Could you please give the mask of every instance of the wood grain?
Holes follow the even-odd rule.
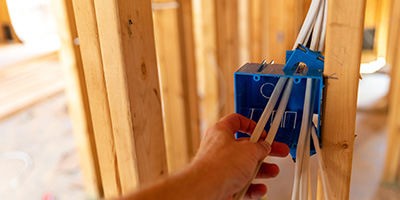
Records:
[[[326,88],[324,98],[325,103],[323,108],[322,135],[322,146],[323,158],[326,165],[326,172],[330,183],[331,189],[334,199],[349,199],[350,184],[353,152],[353,147],[355,136],[355,130],[356,108],[361,54],[365,7],[365,0],[360,0],[349,2],[345,0],[339,0],[335,1],[329,1],[328,8],[328,14],[326,44],[325,65],[324,76],[331,76],[333,73],[337,79],[326,79]],[[324,198],[319,195],[318,199]]]
[[[68,0],[56,0],[52,2],[54,9],[57,22],[58,33],[61,43],[61,47],[59,52],[61,64],[62,64],[66,83],[66,92],[68,101],[69,113],[74,125],[73,130],[77,149],[79,153],[81,167],[83,174],[86,192],[88,198],[98,198],[102,196],[101,180],[98,162],[97,151],[95,144],[94,134],[90,112],[86,84],[84,74],[80,50],[78,46],[74,45],[74,40],[78,35],[76,27],[72,1]]]
[[[127,1],[95,0],[95,5],[104,70],[110,108],[110,111],[118,163],[122,194],[125,194],[141,186],[154,182],[168,173],[165,149],[164,133],[158,73],[155,50],[151,0]]]
[[[162,100],[163,104],[165,131],[166,146],[168,163],[168,167],[171,172],[181,169],[189,163],[188,150],[189,152],[187,128],[191,124],[187,124],[185,119],[190,117],[186,115],[184,84],[190,84],[183,82],[184,73],[183,75],[184,62],[183,58],[185,57],[184,51],[182,51],[181,38],[183,35],[179,32],[178,8],[172,8],[168,9],[155,9],[153,13],[154,21],[154,27],[157,55],[160,72]],[[174,2],[175,1],[157,0],[152,3],[163,5],[162,3]]]
[[[98,153],[99,165],[101,176],[101,182],[103,187],[104,195],[107,198],[118,196],[122,193],[121,192],[118,168],[117,158],[111,120],[106,84],[104,76],[103,66],[96,17],[93,0],[74,0],[73,3],[75,13],[77,30],[78,30],[80,46],[82,57],[83,66],[87,88],[96,145]]]
[[[195,57],[199,98],[199,104],[200,110],[199,114],[201,123],[199,132],[204,133],[206,129],[218,120],[219,120],[219,113],[220,107],[219,103],[220,99],[218,84],[219,86],[218,80],[220,77],[220,71],[218,67],[217,60],[216,26],[215,13],[215,0],[194,0],[193,3],[194,40],[195,48]]]
[[[400,7],[400,0],[392,0],[392,7],[390,28],[387,53],[388,57],[387,62],[392,66],[391,73],[391,82],[389,94],[389,118],[388,122],[389,130],[387,150],[386,160],[385,165],[383,177],[383,181],[391,183],[400,182],[400,146],[398,145],[400,141],[400,82],[400,57],[399,59],[400,51],[398,47],[400,43],[400,39],[399,35],[400,31],[400,13],[399,15]]]
[[[200,145],[200,127],[199,104],[199,99],[197,83],[197,67],[195,59],[194,32],[193,34],[194,28],[193,22],[194,18],[193,13],[193,8],[192,1],[184,0],[180,0],[179,2],[181,6],[178,10],[180,27],[179,25],[180,34],[182,35],[181,40],[181,51],[183,55],[183,61],[184,67],[182,68],[184,93],[185,103],[186,122],[187,128],[186,128],[188,148],[189,158],[193,158],[197,152]]]
[[[233,75],[236,70],[240,67],[238,61],[239,56],[238,41],[238,0],[219,0],[215,2],[215,7],[216,15],[215,15],[217,35],[217,61],[219,68],[221,71],[221,77],[219,81],[220,91],[222,97],[219,97],[222,99],[220,112],[219,117],[222,117],[234,112],[234,84]]]

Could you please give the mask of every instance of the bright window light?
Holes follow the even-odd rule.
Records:
[[[373,61],[369,63],[363,63],[361,64],[360,73],[363,74],[370,74],[374,73],[378,71],[386,65],[386,61],[385,58],[381,57],[380,57],[375,61]]]

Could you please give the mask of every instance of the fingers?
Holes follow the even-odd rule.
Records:
[[[279,168],[276,164],[264,163],[263,163],[260,168],[256,176],[256,178],[263,179],[267,178],[271,178],[276,177],[279,173]]]
[[[257,153],[258,151],[258,161],[261,161],[270,154],[271,150],[271,147],[268,142],[264,141],[262,141],[260,142],[254,143],[256,146],[258,150]]]
[[[267,187],[263,184],[251,184],[251,185],[246,193],[244,197],[244,199],[258,199],[265,195],[267,191]]]
[[[235,114],[231,114],[225,117],[216,124],[218,125],[222,125],[228,128],[229,128],[232,133],[235,133],[239,131],[246,133],[252,133],[256,125],[256,122],[243,116],[239,114],[233,113]]]
[[[282,157],[286,157],[289,153],[289,148],[286,144],[278,142],[273,142],[271,146],[271,151],[269,155],[269,156]]]

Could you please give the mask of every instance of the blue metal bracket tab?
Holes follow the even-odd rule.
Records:
[[[323,92],[324,84],[323,80],[324,58],[319,52],[312,51],[301,45],[295,50],[286,52],[286,65],[279,64],[253,63],[247,63],[243,66],[234,74],[235,88],[235,106],[236,112],[253,120],[258,121],[268,101],[277,82],[280,77],[292,77],[294,81],[292,92],[285,112],[276,136],[275,141],[286,143],[289,147],[291,156],[295,159],[298,139],[301,125],[304,101],[307,77],[313,79],[314,102],[313,117],[317,132],[318,138],[320,138],[321,132],[321,117],[323,98]],[[278,107],[279,103],[277,103],[271,116],[264,129],[268,132],[276,111]],[[316,154],[311,139],[311,150],[310,155]],[[237,137],[242,137],[249,135],[238,132]],[[281,102],[279,97],[278,102]]]

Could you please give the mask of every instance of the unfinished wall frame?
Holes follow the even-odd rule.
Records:
[[[133,2],[127,1],[95,0],[76,1],[74,6],[76,15],[79,22],[78,27],[81,45],[86,53],[82,54],[85,68],[88,90],[92,116],[98,116],[93,120],[99,130],[95,130],[96,145],[99,150],[100,169],[106,198],[116,197],[163,177],[168,173],[165,150],[160,91],[158,77],[153,29],[151,2],[147,0],[142,0]]]

